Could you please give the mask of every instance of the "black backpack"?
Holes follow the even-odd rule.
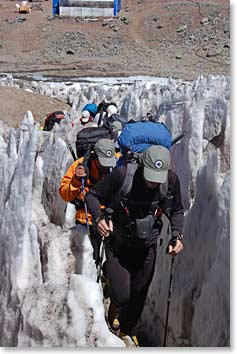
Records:
[[[109,129],[110,125],[115,121],[119,121],[122,125],[123,128],[127,123],[126,119],[117,114],[113,114],[109,117],[108,118],[107,113],[103,118],[103,124],[105,127]]]
[[[105,102],[104,100],[101,102],[100,102],[97,108],[97,113],[102,112],[106,112],[107,108],[111,105],[114,105],[117,109],[117,105],[115,103],[111,102],[107,103],[109,102]]]
[[[83,157],[86,153],[87,152],[92,150],[94,146],[97,141],[103,138],[109,139],[113,139],[113,135],[111,131],[103,126],[101,127],[91,127],[85,128],[80,131],[77,133],[76,144],[77,156],[78,158]]]
[[[55,112],[48,114],[46,118],[44,123],[44,127],[43,130],[46,131],[50,131],[54,128],[53,127],[55,124],[56,123],[60,124],[62,119],[65,117],[64,112],[60,111],[55,111]]]

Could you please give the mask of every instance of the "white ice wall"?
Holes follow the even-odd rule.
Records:
[[[28,111],[19,129],[10,132],[7,144],[1,136],[0,142],[1,158],[0,157],[1,183],[0,203],[1,207],[0,222],[0,289],[1,297],[0,320],[0,340],[1,346],[9,347],[13,346],[24,347],[32,346],[49,347],[73,347],[77,346],[124,347],[123,342],[109,332],[104,316],[104,309],[101,290],[96,282],[96,271],[92,256],[92,249],[88,237],[80,239],[75,229],[65,229],[49,221],[53,219],[59,223],[63,218],[65,205],[58,196],[58,188],[61,177],[66,167],[68,151],[64,142],[50,134],[39,132],[39,125],[35,125],[32,114]],[[87,267],[85,270],[75,265],[75,261],[82,257],[81,251],[85,254],[84,261]]]

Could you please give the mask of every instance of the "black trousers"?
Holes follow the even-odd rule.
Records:
[[[131,333],[131,331],[136,325],[143,311],[149,287],[153,277],[155,267],[156,255],[156,244],[144,249],[129,247],[125,246],[114,252],[107,244],[106,251],[106,274],[109,279],[111,288],[110,289],[111,299],[120,311],[119,318],[121,331],[127,334]]]
[[[97,267],[99,263],[100,250],[102,239],[98,232],[97,231],[93,226],[90,226],[90,239],[93,249],[93,256],[96,266]]]

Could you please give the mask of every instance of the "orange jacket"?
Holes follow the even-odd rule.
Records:
[[[59,192],[64,201],[68,202],[72,201],[76,198],[84,202],[84,196],[89,190],[93,185],[88,178],[85,183],[84,194],[82,189],[82,183],[76,178],[75,174],[75,170],[79,163],[83,163],[84,157],[82,157],[77,160],[70,166],[65,175],[62,179],[60,187]],[[76,211],[76,219],[82,224],[86,224],[86,220],[85,209],[83,208]],[[92,158],[91,164],[90,175],[97,181],[101,178]],[[92,225],[92,216],[88,212],[88,217],[89,225]],[[101,206],[102,210],[105,207]]]

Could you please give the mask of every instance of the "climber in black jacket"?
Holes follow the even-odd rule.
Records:
[[[169,150],[161,146],[151,146],[144,152],[140,164],[128,164],[114,169],[110,175],[95,185],[86,196],[86,201],[100,235],[108,240],[106,248],[106,274],[109,279],[112,303],[116,305],[119,313],[118,319],[120,328],[120,336],[132,334],[132,330],[136,325],[142,313],[149,287],[153,277],[156,257],[157,242],[162,226],[161,214],[165,213],[169,218],[171,227],[171,239],[168,246],[168,254],[174,256],[183,250],[182,235],[184,211],[182,204],[179,181],[178,177],[173,171],[169,170],[170,158]],[[100,208],[100,204],[111,207],[114,211],[112,220],[107,223]]]

